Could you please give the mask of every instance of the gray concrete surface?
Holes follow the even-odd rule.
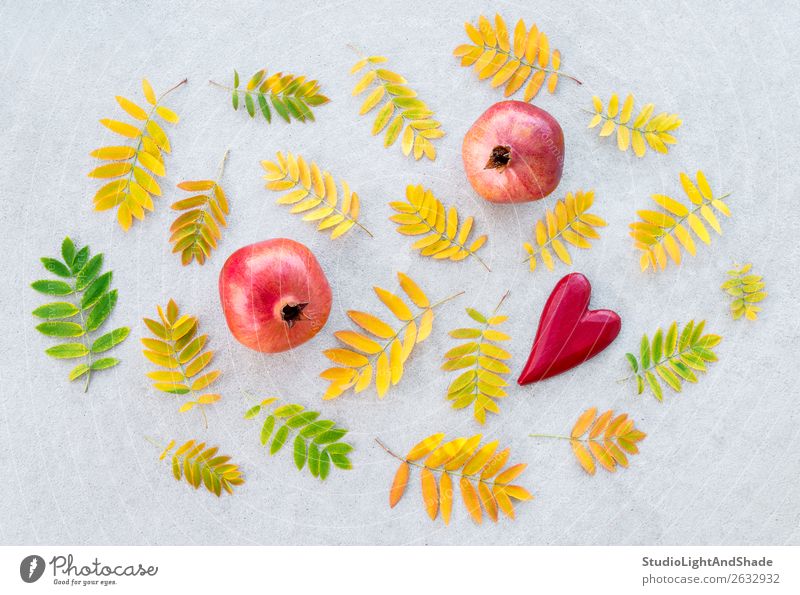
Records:
[[[799,544],[800,528],[797,282],[798,100],[798,9],[793,3],[545,2],[278,3],[274,2],[1,2],[0,7],[0,123],[0,212],[3,263],[0,431],[0,543],[22,544]],[[450,52],[465,39],[462,23],[496,11],[538,23],[564,55],[563,68],[586,81],[582,88],[564,80],[556,95],[536,99],[563,124],[567,146],[565,174],[557,195],[579,188],[596,188],[596,210],[611,223],[594,249],[576,255],[574,268],[529,273],[520,261],[533,222],[554,199],[512,208],[488,205],[473,193],[462,173],[460,141],[473,120],[502,95],[458,65]],[[451,410],[442,396],[451,377],[438,371],[441,355],[451,343],[445,332],[464,322],[464,306],[491,307],[507,288],[515,369],[526,359],[541,307],[554,283],[569,270],[583,271],[594,283],[594,305],[616,309],[624,320],[621,335],[605,353],[572,372],[537,385],[513,389],[499,416],[480,429],[467,414]],[[316,339],[287,354],[269,356],[250,352],[231,340],[218,305],[216,278],[226,256],[240,246],[274,236],[295,237],[315,250],[335,289],[331,322]],[[518,520],[475,527],[457,503],[450,528],[427,520],[416,482],[398,508],[389,510],[386,496],[396,464],[372,441],[375,436],[402,452],[428,433],[441,430],[457,436],[480,431],[512,447],[513,459],[530,464],[523,478],[537,499],[518,508]],[[133,335],[117,352],[124,364],[94,379],[89,395],[65,379],[69,367],[42,354],[51,341],[35,332],[31,310],[43,300],[28,285],[42,274],[37,258],[55,253],[65,234],[104,253],[121,297],[112,321],[132,325]],[[466,296],[440,311],[432,338],[416,351],[401,385],[380,402],[372,392],[322,404],[324,349],[333,345],[332,332],[346,326],[345,309],[377,309],[371,285],[393,286],[396,270],[408,271],[434,298],[464,289]],[[166,194],[150,218],[124,235],[109,214],[91,211],[90,150],[112,140],[97,119],[121,114],[113,95],[137,98],[142,75],[161,91],[186,76],[190,83],[167,102],[183,119],[170,133],[174,152],[167,160]],[[679,195],[678,172],[705,169],[714,188],[733,193],[723,235],[679,268],[641,275],[626,227],[654,191]],[[140,354],[141,318],[171,297],[199,317],[217,355],[223,401],[211,409],[208,431],[196,414],[178,415],[176,402],[152,390],[144,374],[150,367]],[[435,163],[410,161],[370,136],[371,120],[359,117],[348,70],[356,58],[348,43],[387,57],[437,113],[446,132]],[[318,409],[350,429],[356,468],[321,483],[295,471],[288,453],[270,459],[258,444],[257,429],[241,417],[248,404],[244,391],[284,397]],[[259,162],[278,150],[298,151],[348,180],[364,199],[363,220],[377,238],[354,233],[336,244],[274,203],[275,195],[263,189]],[[703,317],[723,337],[719,361],[698,384],[659,403],[616,381],[627,374],[623,353],[660,324]],[[392,228],[387,204],[410,183],[422,183],[475,217],[491,238],[484,253],[493,268],[422,260]],[[206,267],[181,268],[166,242],[177,181],[210,176],[227,147],[232,151],[224,181],[233,208],[221,247]],[[231,109],[227,95],[206,81],[229,81],[233,67],[246,74],[264,66],[316,76],[331,99],[311,125],[254,122]],[[627,91],[683,116],[678,145],[668,154],[636,159],[586,129],[591,94],[607,95]],[[529,439],[529,432],[563,432],[590,405],[627,411],[649,435],[628,471],[589,477],[580,470],[565,442]],[[199,437],[235,456],[248,480],[235,496],[218,499],[174,481],[145,435],[159,439]],[[735,261],[752,261],[771,293],[758,323],[732,322],[720,284]]]

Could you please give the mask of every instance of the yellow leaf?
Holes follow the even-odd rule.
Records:
[[[388,357],[385,351],[380,354],[377,361],[375,378],[376,388],[379,398],[383,398],[389,388],[391,380],[391,371]]]
[[[132,117],[138,120],[146,121],[149,117],[146,111],[133,102],[121,96],[114,97],[122,109]]]
[[[368,95],[366,99],[363,103],[360,109],[359,115],[364,115],[376,106],[380,101],[383,97],[385,93],[385,88],[382,86],[378,86]]]
[[[445,434],[441,433],[437,433],[427,437],[414,446],[405,457],[407,461],[413,462],[421,459],[429,455],[433,450],[437,448],[444,438]]]
[[[378,337],[386,339],[394,337],[395,331],[387,324],[382,321],[378,318],[370,314],[358,311],[348,311],[348,315],[358,326]]]
[[[408,321],[413,318],[413,314],[406,304],[398,296],[379,287],[374,287],[373,289],[378,297],[397,318],[402,321]]]
[[[101,119],[100,123],[112,131],[122,136],[129,138],[138,138],[141,134],[141,130],[134,126],[120,121],[109,119]]]
[[[364,353],[371,354],[379,353],[382,349],[381,345],[365,336],[352,331],[337,331],[333,335],[343,343]]]
[[[443,472],[440,478],[439,490],[441,515],[445,525],[449,524],[451,514],[454,488],[453,490],[452,481],[448,473]]]
[[[147,79],[142,79],[142,85],[143,93],[147,101],[152,105],[156,105],[157,99],[152,87]]]
[[[426,295],[413,280],[402,272],[397,273],[401,287],[418,308],[429,308],[430,303]]]
[[[345,366],[355,368],[363,366],[368,363],[368,359],[364,356],[358,353],[344,349],[329,349],[323,352],[325,356],[335,363]]]

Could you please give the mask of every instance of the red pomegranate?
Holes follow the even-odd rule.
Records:
[[[564,143],[563,132],[557,121],[547,112],[526,102],[516,101],[503,101],[493,105],[477,119],[464,137],[462,148],[462,156],[467,177],[477,193],[488,201],[499,203],[518,203],[541,199],[555,190],[561,179],[564,157]]]
[[[309,340],[323,328],[329,316],[332,299],[331,290],[323,270],[312,252],[304,245],[291,239],[277,238],[253,244],[239,249],[228,258],[220,272],[219,285],[221,303],[229,329],[240,343],[257,351],[269,353],[281,352],[295,347]]]

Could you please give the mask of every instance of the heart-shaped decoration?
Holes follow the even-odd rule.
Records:
[[[582,363],[604,350],[618,336],[621,326],[621,318],[611,310],[588,310],[592,286],[582,273],[572,273],[562,278],[552,291],[544,307],[530,355],[517,382],[521,385],[542,380],[561,373]]]

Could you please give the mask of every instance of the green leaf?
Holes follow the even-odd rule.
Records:
[[[121,327],[103,335],[94,341],[91,347],[91,351],[94,353],[98,353],[105,352],[126,339],[130,333],[130,329],[126,327]]]
[[[274,412],[274,415],[279,418],[285,418],[290,417],[302,411],[303,411],[304,407],[298,404],[289,404],[277,408]]]
[[[299,435],[295,437],[294,446],[294,459],[296,467],[301,470],[304,466],[306,462],[307,454],[307,446],[305,440]]]
[[[103,254],[97,254],[86,263],[77,274],[76,279],[76,290],[80,291],[87,287],[95,278],[99,273],[102,267],[103,261]]]
[[[654,364],[659,362],[661,360],[663,343],[663,332],[660,327],[653,336],[651,352],[651,357]]]
[[[77,379],[85,374],[90,371],[90,367],[87,364],[83,363],[78,365],[70,372],[69,377],[70,381]]]
[[[234,71],[234,88],[238,89],[240,82],[239,74],[237,70],[235,68]]]
[[[668,357],[674,354],[677,346],[677,340],[678,336],[677,329],[677,323],[673,322],[670,326],[666,335],[664,342],[664,355]]]
[[[346,443],[340,442],[329,444],[325,449],[325,451],[332,455],[336,454],[339,455],[346,455],[352,451],[353,449],[352,445]]]
[[[319,454],[319,475],[320,479],[324,480],[328,477],[330,469],[330,465],[331,461],[329,455],[324,451]]]
[[[246,110],[252,119],[255,115],[255,107],[253,99],[251,93],[245,92],[245,102]]]
[[[718,361],[718,357],[710,350],[702,347],[694,347],[693,352],[707,362],[713,362]]]
[[[641,394],[644,392],[645,386],[643,377],[639,375],[636,376],[637,384],[637,394]]]
[[[679,351],[683,351],[689,346],[694,326],[694,321],[689,321],[681,332],[679,340]]]
[[[265,96],[261,93],[258,93],[257,96],[259,106],[263,116],[268,123],[271,123],[271,112]]]
[[[238,110],[239,102],[239,92],[235,89],[232,93],[232,105],[234,109],[234,110]]]
[[[69,278],[73,275],[67,265],[58,260],[51,258],[44,257],[40,259],[46,270],[61,277]]]
[[[76,253],[75,257],[72,262],[71,267],[73,274],[75,274],[83,268],[87,261],[89,257],[89,246],[85,246]]]
[[[274,455],[276,453],[282,448],[288,437],[289,433],[289,429],[286,425],[282,425],[277,431],[271,445],[270,450],[270,454]]]
[[[650,344],[647,335],[644,335],[641,342],[640,349],[640,359],[641,367],[644,371],[650,367]]]
[[[52,322],[45,322],[38,325],[36,329],[44,335],[56,337],[77,337],[84,334],[84,329],[79,324],[71,322],[54,321]]]
[[[73,242],[69,237],[65,237],[62,243],[61,247],[61,251],[62,257],[67,265],[70,266],[72,265],[75,255],[75,247]]]
[[[691,340],[691,344],[693,345],[698,342],[702,335],[704,329],[705,323],[705,319],[696,324],[692,332]]]
[[[319,477],[320,461],[320,453],[317,446],[312,442],[308,447],[308,465],[310,471],[314,477]]]
[[[52,280],[38,280],[31,283],[31,287],[38,292],[49,295],[61,296],[73,293],[72,287],[64,281]]]
[[[306,411],[290,418],[286,423],[287,426],[292,429],[296,429],[306,425],[315,420],[319,416],[319,412],[310,411]]]
[[[296,100],[292,97],[284,96],[284,100],[286,104],[288,110],[292,116],[301,121],[305,120],[301,111],[296,103]]]
[[[672,370],[668,368],[662,364],[656,368],[656,371],[661,378],[676,392],[681,392],[681,383],[679,379]]]
[[[706,371],[707,367],[703,359],[697,355],[690,353],[683,353],[681,356],[681,360],[687,365],[692,368],[699,371]]]
[[[290,119],[288,111],[285,105],[281,99],[273,93],[270,97],[273,106],[275,110],[279,115],[282,118],[287,122],[290,122]]]
[[[469,316],[478,323],[485,324],[488,322],[485,316],[476,310],[471,308],[466,308],[466,311]]]
[[[329,430],[319,435],[312,441],[316,444],[325,444],[338,441],[348,433],[348,431],[340,428]]]
[[[46,319],[55,319],[68,318],[75,315],[80,311],[74,304],[66,302],[53,302],[41,306],[35,309],[32,313],[35,316]]]
[[[335,423],[329,420],[319,420],[311,423],[301,430],[299,434],[305,438],[310,438],[334,427]]]
[[[326,449],[326,453],[330,455],[330,459],[337,468],[347,470],[352,469],[352,465],[350,461],[347,456],[338,454],[330,454]]]
[[[88,348],[83,343],[64,343],[48,348],[45,352],[46,354],[59,359],[69,359],[83,357],[89,354]]]
[[[669,363],[673,370],[682,378],[690,382],[697,382],[697,378],[693,371],[686,364],[681,361],[673,359]]]
[[[246,419],[251,419],[260,413],[261,407],[260,405],[256,405],[248,409],[244,415],[245,420]]]
[[[262,445],[266,445],[267,442],[272,434],[275,423],[275,418],[273,415],[269,415],[265,420],[261,430],[260,439]]]
[[[659,401],[663,400],[663,394],[662,389],[656,377],[653,373],[649,371],[645,373],[645,377],[646,381],[654,395]]]
[[[100,327],[110,314],[114,307],[117,301],[117,289],[105,294],[96,302],[89,315],[86,322],[86,327],[87,331],[93,331]]]
[[[117,365],[120,361],[119,359],[111,357],[101,358],[95,361],[91,365],[91,369],[92,371],[107,369]]]
[[[625,356],[628,361],[633,372],[636,373],[638,372],[638,362],[636,358],[633,354],[629,353],[626,353]]]
[[[98,277],[91,283],[85,291],[81,301],[81,308],[86,309],[92,306],[106,292],[110,285],[112,277],[112,272],[109,271]]]

